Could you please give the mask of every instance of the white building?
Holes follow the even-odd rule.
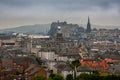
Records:
[[[54,52],[41,52],[37,53],[37,56],[42,58],[41,59],[54,60],[58,57],[57,56]]]

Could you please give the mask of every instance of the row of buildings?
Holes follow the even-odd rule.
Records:
[[[71,38],[72,37],[64,37],[61,26],[57,26],[57,30],[55,34],[53,35],[48,35],[18,34],[14,33],[13,35],[6,39],[1,38],[0,43],[0,73],[0,77],[2,80],[7,79],[7,80],[20,79],[32,80],[35,75],[42,75],[47,77],[52,73],[58,74],[56,73],[63,75],[65,79],[67,74],[72,74],[73,76],[78,75],[83,72],[91,74],[93,70],[97,70],[101,73],[115,74],[119,74],[120,72],[119,66],[120,66],[119,60],[120,58],[120,30],[118,29],[109,30],[107,29],[91,30],[91,27],[89,18],[88,17],[88,21],[87,30],[84,32],[79,32],[82,37],[78,38],[78,34]],[[79,61],[80,66],[76,66],[75,69],[69,66],[74,61]],[[61,25],[67,25],[64,21],[64,24]],[[2,35],[0,36],[4,36],[6,35]]]

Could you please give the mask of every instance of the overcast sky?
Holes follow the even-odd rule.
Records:
[[[104,25],[102,26],[111,25],[120,26],[120,0],[0,0],[0,28],[14,27],[23,25],[38,24],[45,24],[50,23],[54,21],[60,20],[61,21],[66,21],[69,23],[86,24],[88,16],[90,17],[90,20],[91,24],[98,25]]]

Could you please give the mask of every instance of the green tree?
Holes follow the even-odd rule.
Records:
[[[45,80],[52,80],[54,79],[48,78]]]
[[[64,80],[63,76],[59,75],[61,74],[56,74],[54,78],[53,76],[53,80]]]
[[[76,80],[90,80],[90,75],[86,73],[82,73],[78,76],[77,76]]]
[[[97,28],[93,28],[93,31],[97,31]]]
[[[99,75],[99,74],[98,70],[93,70],[93,74],[95,75]]]
[[[7,76],[11,79],[14,79],[18,76],[14,74],[10,74]]]
[[[70,67],[74,69],[74,78],[76,78],[76,71],[77,73],[76,68],[81,65],[80,64],[79,60],[74,60],[76,61],[72,61],[70,65]]]
[[[43,76],[39,75],[36,75],[33,80],[47,80],[47,78]]]
[[[42,62],[41,58],[37,57],[36,56],[36,60],[40,66],[41,64],[42,66]]]
[[[49,76],[52,80],[55,76],[55,74],[50,74]]]
[[[66,80],[73,80],[73,75],[71,74],[69,74],[66,76]]]

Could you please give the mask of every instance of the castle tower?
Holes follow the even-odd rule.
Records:
[[[56,37],[56,39],[60,41],[63,40],[63,36],[62,33],[61,28],[62,27],[58,26]]]
[[[89,16],[88,19],[87,28],[86,32],[89,33],[91,32],[91,26]]]

